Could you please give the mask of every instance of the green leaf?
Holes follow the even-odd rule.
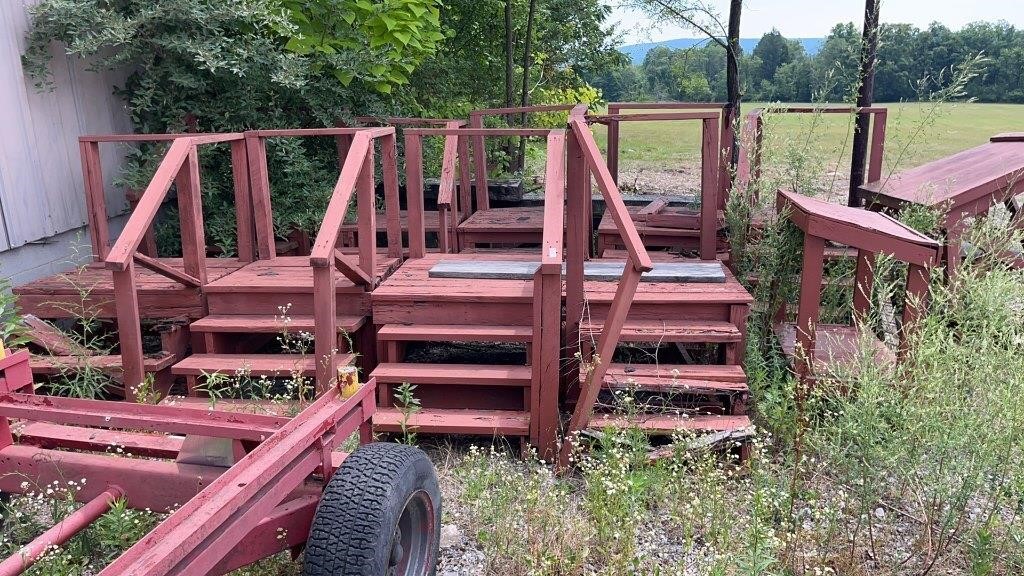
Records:
[[[377,82],[374,86],[377,91],[387,94],[390,94],[392,90],[391,84],[384,82]]]
[[[390,31],[394,29],[397,24],[397,22],[394,18],[390,16],[382,13],[379,17],[386,27],[387,30]]]
[[[397,40],[404,46],[408,43],[412,35],[407,32],[397,31],[397,30],[392,33],[393,37]]]
[[[354,78],[354,74],[348,70],[344,70],[336,69],[333,73],[336,78],[341,82],[343,86],[348,86]]]

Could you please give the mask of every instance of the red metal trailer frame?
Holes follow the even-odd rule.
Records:
[[[310,525],[324,486],[347,455],[335,450],[351,435],[358,431],[361,444],[371,440],[370,420],[375,409],[373,380],[347,398],[334,386],[293,419],[272,416],[175,407],[33,395],[27,351],[19,351],[0,361],[0,490],[20,494],[26,481],[41,485],[69,477],[89,480],[74,497],[86,504],[22,549],[21,553],[0,562],[0,575],[23,573],[48,547],[66,542],[107,511],[114,501],[123,498],[130,508],[165,511],[184,504],[106,568],[100,574],[170,575],[222,574],[277,553],[301,546],[308,538]],[[112,440],[132,442],[139,454],[167,454],[170,437],[151,432],[228,439],[242,458],[229,468],[183,463],[162,459],[131,459],[102,453]],[[52,440],[44,447],[32,445],[12,435],[11,419],[54,424],[78,432],[78,442],[64,444]]]

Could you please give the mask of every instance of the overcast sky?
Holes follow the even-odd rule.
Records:
[[[855,21],[859,28],[862,21],[864,0],[744,0],[742,17],[741,36],[745,38],[756,38],[776,27],[786,37],[824,37],[835,23]],[[882,22],[909,23],[923,28],[933,21],[938,21],[953,29],[958,29],[967,23],[982,20],[989,21],[1004,20],[1018,27],[1024,27],[1024,0],[882,0],[880,11]],[[657,27],[640,14],[618,6],[618,0],[607,0],[614,7],[613,20],[619,23],[626,44],[699,36],[692,31],[670,26]],[[725,20],[728,10],[729,0],[711,0]]]

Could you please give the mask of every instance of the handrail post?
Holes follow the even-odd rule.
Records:
[[[135,278],[135,260],[129,260],[124,270],[113,270],[112,275],[117,325],[123,374],[122,378],[126,400],[135,401],[137,388],[145,379],[141,322]]]
[[[476,211],[486,210],[489,209],[489,195],[485,140],[483,135],[473,136],[473,152],[476,192]],[[484,128],[483,118],[480,114],[470,114],[470,128]],[[470,209],[470,214],[474,211]]]
[[[270,201],[270,189],[265,139],[255,131],[249,131],[244,134],[248,159],[249,176],[256,233],[258,252],[260,259],[271,259],[276,257],[276,251],[273,224]]]
[[[613,179],[618,185],[619,167],[619,156],[620,124],[618,120],[612,118],[607,125],[607,165]],[[614,104],[608,104],[608,115],[615,115],[620,113],[620,108]]]
[[[718,174],[720,154],[719,145],[719,136],[715,120],[705,118],[702,122],[703,128],[701,195],[701,209],[699,251],[701,260],[715,260],[717,252],[717,230],[718,224],[717,213],[719,206],[717,195],[719,185]]]
[[[187,158],[180,169],[175,179],[180,221],[183,262],[186,273],[199,280],[201,285],[206,285],[207,275],[205,262],[206,250],[202,209],[198,155],[196,145],[190,146]]]
[[[99,149],[99,142],[80,140],[80,150],[87,214],[87,221],[94,261],[103,261],[109,252],[109,245],[110,239],[101,159]]]
[[[874,182],[881,179],[887,118],[887,110],[883,108],[872,113],[874,117],[871,136],[871,145],[867,173],[867,182]]]
[[[252,193],[249,181],[249,170],[246,143],[244,139],[230,142],[234,197],[236,206],[237,255],[240,261],[251,262],[256,259],[255,244],[255,231],[253,219]]]
[[[376,275],[376,259],[377,253],[376,230],[376,204],[374,174],[374,143],[371,139],[362,164],[362,169],[359,175],[357,185],[358,242],[359,262],[360,267],[369,278],[374,279]]]
[[[384,183],[386,233],[388,245],[388,257],[403,259],[403,247],[400,212],[397,141],[397,136],[393,133],[382,137],[381,143],[382,168]]]
[[[583,203],[591,201],[586,197],[589,190],[589,175],[586,169],[583,151],[574,132],[570,130],[567,134],[567,204],[566,208],[567,218],[566,275],[565,279],[566,291],[566,305],[564,335],[567,359],[567,384],[574,386],[578,379],[576,355],[579,351],[579,326],[582,319],[584,304],[584,262],[588,257],[590,239],[588,233],[589,227],[585,221],[587,211]]]
[[[456,215],[456,227],[472,213],[472,176],[470,146],[468,137],[459,135],[457,145],[459,172],[459,178],[458,211]],[[461,250],[461,246],[457,246],[457,250]]]
[[[316,390],[318,397],[330,389],[336,376],[337,332],[336,322],[337,310],[337,300],[334,267],[332,263],[325,266],[313,266],[314,335],[314,351],[316,363]]]
[[[422,145],[421,136],[407,131],[405,135],[406,190],[407,200],[409,234],[409,258],[422,258],[425,254],[425,229],[423,219],[423,170]]]

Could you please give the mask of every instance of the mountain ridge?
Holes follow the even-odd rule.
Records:
[[[705,38],[677,38],[663,41],[633,44],[619,47],[619,51],[629,56],[634,64],[642,64],[647,52],[656,47],[662,46],[674,49],[686,49],[701,45],[709,41]],[[795,38],[791,39],[800,42],[807,54],[812,55],[817,54],[825,40],[824,38]],[[744,53],[751,53],[761,38],[740,38],[740,47]]]

